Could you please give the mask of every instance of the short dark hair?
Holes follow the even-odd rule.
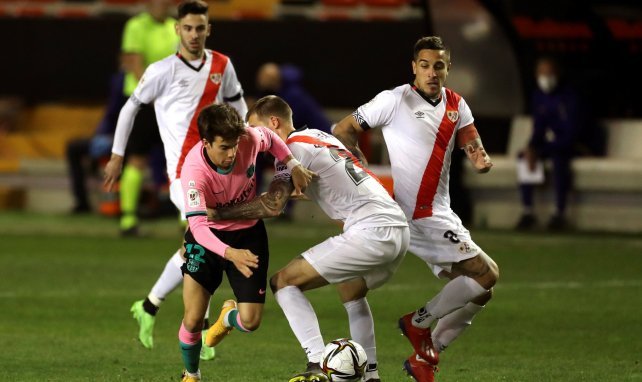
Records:
[[[269,95],[261,98],[248,110],[247,119],[252,115],[255,114],[260,118],[268,117],[272,115],[291,122],[292,116],[292,111],[289,105],[280,97],[273,95]]]
[[[227,104],[214,104],[203,108],[198,117],[197,121],[200,137],[210,143],[214,141],[217,136],[221,137],[224,140],[234,140],[246,133],[245,124],[243,120],[234,108]]]
[[[437,36],[428,36],[420,38],[415,44],[414,47],[413,59],[416,61],[420,51],[425,49],[434,50],[442,50],[446,51],[449,59],[450,57],[450,50],[442,41],[441,37]]]
[[[194,14],[198,15],[202,14],[207,16],[208,12],[208,4],[201,0],[186,0],[181,2],[178,6],[178,19],[181,19],[189,14]]]

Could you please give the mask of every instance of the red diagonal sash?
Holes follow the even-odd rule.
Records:
[[[287,139],[286,144],[289,144],[294,142],[305,143],[324,147],[331,148],[335,148],[341,150],[354,164],[357,167],[364,171],[378,182],[381,184],[381,182],[374,173],[369,170],[363,166],[359,159],[355,156],[348,150],[344,150],[337,146],[320,140],[316,138],[308,136],[295,136]]]
[[[201,97],[190,122],[186,136],[182,146],[180,155],[176,170],[177,178],[180,178],[183,163],[187,154],[201,138],[198,131],[197,121],[200,111],[205,107],[214,103],[222,83],[222,79],[225,68],[229,60],[228,57],[217,52],[211,51],[212,56],[210,68],[203,93]],[[215,74],[219,80],[214,82]]]
[[[449,112],[457,112],[461,97],[449,89],[446,89],[446,107],[436,137],[434,146],[423,175],[417,196],[413,218],[414,219],[429,217],[433,215],[433,203],[438,187],[440,178],[443,170],[444,158],[455,129],[456,121],[451,121],[448,116]]]

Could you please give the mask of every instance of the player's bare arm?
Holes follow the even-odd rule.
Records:
[[[258,257],[250,251],[246,249],[239,249],[228,247],[225,251],[225,259],[231,261],[238,270],[248,279],[253,273],[251,268],[258,268]]]
[[[464,151],[478,173],[485,173],[489,171],[493,165],[490,156],[486,153],[477,130],[473,124],[470,124],[460,129],[457,133],[457,146],[464,150]]]
[[[267,192],[257,197],[250,201],[223,208],[216,209],[208,208],[208,220],[234,220],[257,219],[269,217],[276,217],[282,212],[294,188],[293,184],[287,180],[281,179],[277,179],[272,181]]]
[[[103,185],[106,187],[107,191],[111,191],[114,184],[120,175],[122,171],[123,163],[123,156],[117,155],[112,153],[112,155],[104,170],[104,181]]]
[[[332,134],[343,143],[350,152],[352,152],[365,166],[369,165],[363,153],[358,146],[358,136],[364,131],[357,122],[353,115],[349,115],[342,120],[333,127]]]

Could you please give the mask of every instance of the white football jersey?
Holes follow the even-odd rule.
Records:
[[[286,142],[294,157],[298,159],[303,166],[317,173],[319,177],[315,179],[306,189],[305,194],[308,198],[317,202],[321,208],[330,218],[344,222],[344,230],[348,230],[351,226],[366,227],[397,226],[408,226],[403,212],[374,175],[364,168],[361,164],[345,147],[338,139],[320,130],[304,128],[296,131],[291,134]],[[278,163],[276,177],[290,177],[284,165]]]
[[[242,100],[242,88],[237,78],[233,65],[227,56],[212,50],[205,50],[204,59],[194,66],[178,54],[173,55],[152,64],[148,67],[130,99],[137,104],[148,104],[153,103],[166,157],[168,175],[171,182],[180,177],[181,168],[186,155],[200,139],[197,124],[197,118],[201,109],[211,104]],[[124,152],[129,131],[125,135],[116,133],[113,151],[117,153]],[[240,110],[236,108],[244,119],[247,110]],[[243,101],[241,109],[246,108]]]
[[[417,219],[440,215],[451,214],[449,191],[449,174],[451,155],[456,139],[457,130],[473,123],[474,119],[470,110],[463,98],[450,89],[442,88],[442,98],[436,103],[426,99],[412,85],[406,84],[378,94],[374,99],[358,108],[352,115],[364,130],[381,127],[389,153],[394,184],[394,197],[409,219]]]

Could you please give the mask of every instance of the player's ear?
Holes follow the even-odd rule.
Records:
[[[415,60],[412,60],[412,66],[413,74],[417,75],[415,74],[417,74],[416,71],[416,64]]]
[[[207,32],[206,36],[210,36],[211,32],[211,24],[207,24]]]
[[[177,21],[174,26],[175,26],[175,31],[176,35],[179,35],[180,37],[179,29],[180,31],[180,26],[178,21]]]
[[[280,126],[280,120],[278,117],[274,116],[270,116],[270,119],[269,119],[271,127],[278,129]]]

